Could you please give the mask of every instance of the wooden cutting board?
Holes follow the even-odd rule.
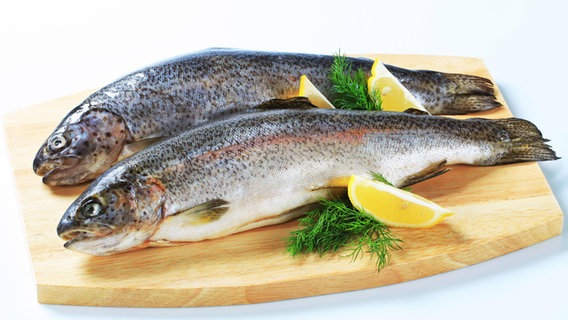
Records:
[[[353,262],[339,254],[322,257],[314,254],[292,259],[285,252],[285,237],[298,226],[295,221],[217,239],[175,247],[149,249],[106,257],[93,257],[66,250],[55,232],[58,221],[67,207],[86,186],[64,187],[48,187],[32,172],[31,165],[36,151],[67,112],[91,92],[84,92],[33,106],[5,115],[4,121],[10,154],[40,303],[101,306],[162,307],[211,306],[255,303],[341,292],[381,286],[420,278],[472,265],[529,246],[560,234],[562,229],[563,215],[538,165],[529,163],[492,167],[454,166],[451,172],[413,187],[413,191],[455,211],[454,215],[438,226],[426,230],[392,229],[404,242],[402,251],[395,251],[389,266],[378,273],[372,261],[365,258]],[[380,55],[385,62],[409,68],[430,69],[491,77],[482,60],[472,58],[401,55]],[[511,116],[507,106],[499,109],[474,115],[492,118]]]

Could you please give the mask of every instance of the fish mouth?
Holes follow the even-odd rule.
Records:
[[[92,236],[91,237],[88,233],[82,232],[78,232],[74,235],[70,235],[63,239],[67,241],[64,244],[64,248],[68,249],[72,248],[74,244],[83,240],[87,238],[97,238]]]
[[[62,227],[58,228],[58,234],[60,238],[66,241],[64,245],[65,248],[71,249],[76,243],[88,241],[94,241],[99,240],[107,236],[112,233],[113,228],[107,225],[98,225],[95,230],[91,230],[81,229],[75,230],[61,231]]]
[[[77,156],[67,156],[55,159],[48,159],[42,156],[36,156],[33,163],[33,169],[36,174],[42,177],[44,183],[50,185],[55,185],[62,184],[61,181],[68,180],[76,180],[78,175],[72,175],[73,172],[81,162],[81,158]]]
[[[66,231],[59,234],[60,238],[66,241],[63,246],[67,249],[82,253],[98,256],[107,256],[117,253],[129,251],[138,246],[143,246],[149,235],[146,231],[140,231],[130,232],[130,230],[125,231],[115,230],[112,226],[106,225],[97,225],[96,231],[78,229]]]
[[[60,169],[62,168],[53,169],[44,174],[42,178],[42,182],[47,185],[66,185],[77,184],[84,181],[87,175],[86,173],[73,174],[75,167],[69,167],[71,168]]]

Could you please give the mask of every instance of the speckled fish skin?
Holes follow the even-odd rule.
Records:
[[[461,120],[432,116],[421,116],[399,113],[311,109],[288,109],[245,113],[203,125],[149,147],[118,163],[93,182],[85,192],[76,199],[62,217],[57,229],[67,248],[95,255],[106,255],[159,244],[195,241],[220,237],[252,228],[282,222],[298,216],[294,209],[328,196],[331,188],[345,186],[345,178],[353,174],[369,177],[371,172],[378,172],[397,186],[405,185],[409,177],[436,173],[441,164],[493,165],[525,161],[555,160],[556,156],[533,124],[521,119],[490,120],[480,119]]]
[[[284,98],[297,95],[300,75],[305,74],[325,95],[330,96],[331,85],[328,78],[329,68],[333,60],[333,56],[292,53],[247,51],[228,49],[209,49],[170,60],[132,73],[114,82],[94,93],[68,114],[38,151],[33,164],[34,171],[43,178],[44,183],[52,185],[69,185],[91,180],[102,173],[124,153],[126,145],[149,139],[169,137],[179,133],[193,126],[227,114],[241,111],[271,98]],[[387,66],[417,97],[432,114],[466,113],[493,108],[501,105],[496,101],[491,81],[475,76],[443,73],[431,71],[414,71],[391,66]],[[370,73],[373,60],[352,58],[353,65]],[[121,137],[108,143],[99,141],[101,137],[117,134]]]

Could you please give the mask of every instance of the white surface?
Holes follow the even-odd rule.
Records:
[[[339,49],[348,53],[401,53],[470,56],[483,58],[515,115],[532,120],[550,140],[562,160],[540,164],[565,214],[568,208],[567,130],[566,125],[566,84],[568,48],[567,4],[557,1],[379,1],[213,1],[19,1],[0,3],[0,106],[2,114],[40,102],[101,86],[132,70],[172,56],[212,46],[236,47],[254,49],[334,53]],[[565,234],[529,248],[471,267],[415,281],[375,289],[263,304],[225,307],[170,309],[89,308],[38,304],[2,130],[0,143],[2,215],[0,234],[4,259],[0,266],[0,314],[6,319],[119,319],[274,318],[283,319],[316,318],[326,319],[365,318],[404,319],[408,318],[473,319],[481,317],[519,319],[568,319],[568,305],[565,298],[568,281],[568,239]]]

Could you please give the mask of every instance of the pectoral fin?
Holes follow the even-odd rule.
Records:
[[[163,139],[164,138],[149,138],[151,139],[147,139],[139,141],[138,141],[125,145],[121,151],[121,152],[118,157],[119,161],[124,159],[141,150],[146,148],[151,145]]]
[[[173,219],[177,220],[175,224],[182,226],[191,226],[200,225],[216,221],[218,220],[228,211],[229,207],[225,206],[230,203],[222,199],[214,199],[201,204],[200,204],[185,211],[180,212],[170,216],[165,219]]]
[[[444,160],[438,163],[434,163],[419,171],[413,174],[408,176],[401,184],[398,188],[403,188],[438,176],[449,171],[449,168],[443,168],[448,161]]]

